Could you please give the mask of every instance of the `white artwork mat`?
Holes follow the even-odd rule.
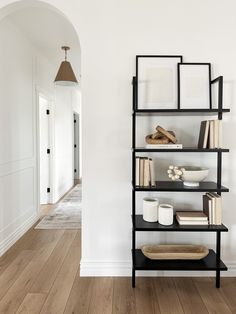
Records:
[[[177,64],[181,61],[179,57],[146,57],[138,59],[138,109],[177,109],[178,105],[177,82]]]
[[[209,79],[210,81],[209,74],[209,65],[189,65],[179,64],[180,76],[180,109],[210,109],[210,94]]]

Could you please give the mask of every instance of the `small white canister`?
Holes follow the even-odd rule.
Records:
[[[143,219],[148,222],[157,222],[158,220],[158,203],[159,205],[158,199],[154,198],[144,198],[143,201]]]
[[[161,225],[166,225],[164,226],[172,225],[173,223],[173,206],[169,204],[161,204],[159,205],[158,214],[158,220]]]

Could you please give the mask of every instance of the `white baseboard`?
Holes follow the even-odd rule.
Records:
[[[38,213],[35,213],[31,216],[13,232],[0,242],[0,256],[1,256],[22,236],[36,223],[39,218],[37,214]]]
[[[131,261],[122,261],[118,262],[104,261],[90,261],[82,259],[80,265],[80,277],[89,277],[91,276],[96,277],[102,276],[107,277],[113,276],[111,277],[120,277],[118,276],[127,277],[131,277]],[[215,271],[136,271],[136,276],[149,277],[182,277],[188,276],[195,277],[210,277],[215,276]],[[221,274],[222,277],[236,277],[236,262],[228,262],[230,263],[225,262],[228,268],[228,271],[222,271]]]

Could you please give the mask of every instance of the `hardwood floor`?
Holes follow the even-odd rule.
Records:
[[[137,285],[135,289],[131,289],[131,282],[130,278],[91,277],[87,278],[80,278],[79,273],[80,251],[80,230],[38,230],[30,229],[0,260],[0,313],[47,313],[108,314],[121,314],[188,313],[200,314],[209,313],[236,313],[236,278],[223,278],[221,290],[214,287],[214,278],[137,278]]]

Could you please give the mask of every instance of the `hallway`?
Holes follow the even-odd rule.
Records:
[[[81,235],[79,230],[36,230],[32,228],[0,259],[0,313],[56,313],[76,313],[80,314],[89,313],[105,314],[116,313],[137,313],[141,314],[158,313],[236,313],[236,279],[222,278],[222,287],[219,291],[214,285],[214,278],[137,278],[137,288],[131,289],[131,279],[119,277],[114,278],[90,277],[80,277],[79,272]]]

